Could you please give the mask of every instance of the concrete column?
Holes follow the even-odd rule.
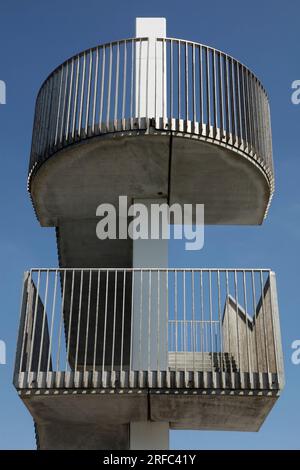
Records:
[[[156,40],[156,38],[166,38],[166,18],[136,18],[136,37],[141,38],[149,38],[148,41],[137,42],[136,49],[136,117],[142,117],[157,118],[166,116],[166,48],[164,43]]]
[[[145,271],[141,280],[138,272],[135,278],[133,317],[133,348],[132,365],[134,370],[166,370],[168,365],[168,355],[166,338],[167,332],[167,310],[166,273],[158,275],[155,271],[150,274]],[[130,449],[168,449],[169,443],[169,423],[144,421],[130,423]],[[149,239],[143,239],[133,240],[133,268],[161,268],[168,267],[168,240],[161,238],[162,234],[160,225],[159,239],[155,240]],[[167,199],[134,199],[134,204],[142,203],[148,210],[148,232],[150,236],[151,223],[155,223],[151,218],[151,205],[167,203]],[[149,294],[152,298],[149,304]],[[158,308],[158,294],[159,296],[159,311]]]
[[[130,425],[130,450],[165,450],[169,449],[169,423],[159,422],[152,422],[149,421],[145,422],[132,422]]]

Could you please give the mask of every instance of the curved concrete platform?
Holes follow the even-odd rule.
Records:
[[[126,134],[109,134],[89,139],[59,151],[46,160],[33,173],[30,180],[30,191],[37,216],[42,226],[58,226],[58,244],[61,266],[131,266],[131,242],[126,240],[118,241],[113,240],[99,241],[96,236],[96,224],[100,219],[96,217],[96,208],[102,203],[111,203],[117,208],[119,195],[127,195],[129,204],[136,198],[168,198],[170,204],[205,204],[205,224],[223,224],[256,225],[262,223],[271,197],[270,181],[264,169],[255,160],[232,148],[202,140],[191,135],[185,136],[179,133],[152,131],[148,132],[142,131]]]

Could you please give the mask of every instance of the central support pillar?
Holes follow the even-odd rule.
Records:
[[[135,279],[135,284],[133,314],[133,370],[166,370],[168,366],[168,356],[166,336],[168,332],[167,324],[168,320],[167,305],[166,274],[162,273],[158,274],[155,270],[150,273],[145,271],[142,279]],[[169,422],[154,422],[150,421],[130,422],[130,449],[169,449]],[[156,240],[148,239],[141,239],[133,240],[133,268],[168,268],[168,239],[162,239],[161,225],[159,234],[160,238]],[[148,231],[150,236],[152,221],[150,216],[152,204],[160,204],[167,203],[166,199],[160,199],[147,199],[135,200],[134,204],[143,204],[148,210]]]

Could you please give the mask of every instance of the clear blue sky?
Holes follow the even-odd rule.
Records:
[[[269,93],[271,104],[276,183],[276,194],[267,220],[262,227],[206,227],[205,249],[197,253],[185,252],[182,245],[170,244],[172,265],[198,267],[269,267],[275,270],[277,275],[287,383],[285,390],[259,433],[171,432],[171,446],[178,449],[191,448],[195,449],[236,448],[246,449],[269,448],[300,448],[299,426],[300,418],[300,366],[291,365],[291,342],[300,338],[300,276],[299,263],[300,221],[300,165],[299,142],[300,106],[291,105],[291,82],[300,78],[299,47],[299,34],[300,3],[254,0],[250,2],[216,0],[212,3],[195,0],[184,2],[177,0],[152,1],[118,0],[107,2],[96,0],[48,0],[0,0],[0,79],[7,83],[7,105],[0,107],[1,210],[0,255],[1,264],[0,275],[1,302],[0,313],[0,339],[7,341],[7,366],[0,365],[0,449],[34,449],[35,445],[32,419],[19,399],[12,385],[13,365],[17,333],[22,274],[25,269],[34,266],[57,266],[54,229],[39,228],[26,191],[26,181],[35,97],[41,83],[50,71],[68,57],[81,50],[106,41],[134,36],[134,20],[136,16],[166,16],[168,36],[189,39],[214,46],[231,54],[247,64],[262,80]]]

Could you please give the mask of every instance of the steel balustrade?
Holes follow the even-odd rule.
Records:
[[[270,117],[268,98],[262,84],[250,70],[231,56],[213,48],[192,42],[168,38],[156,39],[154,59],[155,77],[149,75],[150,52],[148,38],[135,38],[108,43],[92,48],[69,59],[52,72],[43,84],[37,97],[29,174],[29,185],[33,173],[43,161],[60,149],[93,136],[115,133],[134,133],[147,130],[151,125],[156,131],[189,134],[197,138],[235,149],[241,155],[251,159],[263,172],[269,183],[272,194],[274,187]]]
[[[95,388],[176,388],[260,390],[279,390],[283,385],[283,370],[275,275],[272,271],[256,269],[56,269],[33,269],[25,273],[20,325],[14,383],[18,389]]]

